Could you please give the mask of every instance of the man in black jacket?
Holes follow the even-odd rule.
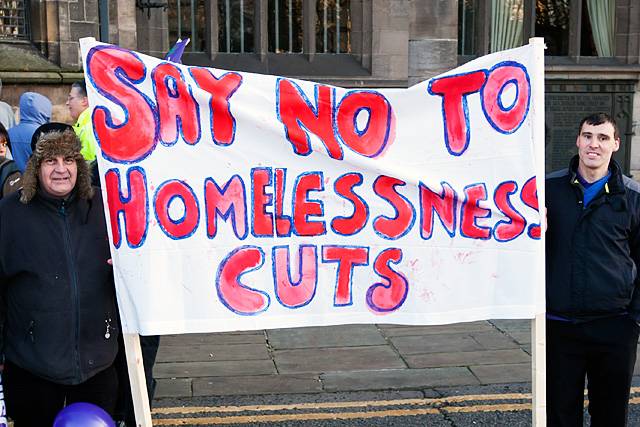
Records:
[[[615,120],[607,114],[601,113],[586,117],[580,124],[576,143],[579,153],[571,161],[569,168],[548,175],[546,179],[546,198],[548,229],[546,235],[547,347],[547,397],[549,426],[583,426],[585,376],[588,383],[589,412],[593,426],[625,426],[627,421],[629,392],[636,356],[639,328],[637,321],[640,314],[637,267],[640,261],[640,185],[623,175],[619,166],[611,157],[619,149],[620,141]]]
[[[117,396],[118,378],[113,364],[118,348],[118,322],[112,268],[107,262],[110,254],[101,195],[91,187],[88,167],[80,153],[80,142],[72,129],[64,132],[48,132],[40,137],[23,175],[23,190],[0,200],[0,292],[3,298],[0,307],[3,322],[2,351],[5,358],[3,376],[7,413],[15,422],[15,427],[36,426],[51,426],[57,413],[67,404],[80,401],[94,403],[113,415]]]

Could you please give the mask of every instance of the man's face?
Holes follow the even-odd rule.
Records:
[[[614,138],[614,128],[611,123],[606,122],[599,125],[593,125],[584,123],[577,138],[576,143],[578,149],[580,166],[586,171],[597,172],[605,172],[608,168],[609,163],[613,153],[619,149],[620,142],[619,138]]]
[[[88,101],[87,97],[82,95],[80,91],[77,87],[72,87],[68,96],[66,104],[69,110],[71,116],[74,121],[76,121],[81,113],[88,107]]]
[[[51,195],[57,197],[65,197],[69,195],[75,186],[77,177],[77,164],[75,158],[69,157],[55,156],[57,157],[44,159],[41,164],[39,174],[39,181],[42,189]]]

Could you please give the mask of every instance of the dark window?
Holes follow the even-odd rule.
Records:
[[[476,51],[475,41],[476,31],[477,0],[459,0],[458,5],[458,15],[459,19],[458,32],[458,53],[461,55],[473,55]]]
[[[183,39],[190,38],[190,43],[186,49],[193,52],[202,52],[206,51],[206,39],[205,0],[168,0],[168,7],[169,40],[171,45],[179,38]]]
[[[552,56],[564,56],[569,54],[569,31],[570,13],[569,0],[538,0],[536,3],[536,15],[535,34],[544,37],[547,48],[544,54]]]
[[[347,53],[351,52],[350,36],[351,22],[349,0],[316,0],[316,51],[319,53]]]
[[[479,55],[520,46],[533,36],[544,37],[547,48],[545,52],[546,56],[567,56],[571,57],[586,56],[614,57],[615,35],[615,20],[616,0],[459,0],[458,38],[458,55]]]
[[[168,16],[169,40],[171,45],[179,38],[191,38],[191,44],[186,48],[188,52],[202,52],[211,54],[240,53],[333,53],[337,54],[352,53],[352,41],[351,0],[168,0]]]
[[[219,42],[218,51],[228,53],[250,53],[254,51],[254,0],[218,0],[218,38]]]
[[[0,39],[8,40],[25,40],[29,39],[29,30],[27,10],[25,0],[0,0]]]
[[[268,36],[269,51],[277,53],[303,53],[303,23],[302,18],[303,14],[302,5],[302,0],[269,0]]]

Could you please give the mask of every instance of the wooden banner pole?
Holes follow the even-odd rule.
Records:
[[[544,253],[545,243],[545,227],[543,224],[540,238],[541,254],[536,265],[538,281],[535,292],[536,302],[536,313],[531,325],[532,343],[532,425],[539,427],[546,427],[546,325],[545,302],[545,257]],[[546,214],[544,205],[545,195],[545,133],[544,120],[545,116],[544,99],[544,51],[545,47],[543,38],[532,38],[528,41],[534,48],[534,67],[531,91],[532,95],[531,99],[533,124],[534,145],[534,154],[536,162],[536,172],[537,192],[541,217],[544,224]]]
[[[125,348],[129,377],[131,391],[137,427],[152,427],[152,422],[148,397],[141,349],[139,335],[136,333],[124,333],[123,337]]]

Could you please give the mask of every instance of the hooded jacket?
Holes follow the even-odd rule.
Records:
[[[72,131],[68,131],[62,138],[53,136],[53,142],[40,139],[26,169],[23,190],[0,200],[0,288],[2,299],[0,306],[0,317],[3,321],[1,348],[6,359],[37,376],[59,384],[80,384],[113,364],[118,348],[118,322],[112,268],[107,262],[110,257],[103,203],[100,193],[91,188],[88,166],[80,154],[80,144]],[[53,154],[74,156],[78,171],[75,189],[64,199],[51,197],[40,188],[37,176],[41,162]]]
[[[640,184],[624,176],[618,164],[612,160],[609,166],[611,175],[606,185],[585,208],[583,204],[583,188],[577,178],[578,156],[572,159],[569,168],[550,174],[546,177],[546,195],[547,217],[549,226],[546,232],[546,290],[547,312],[553,315],[581,321],[628,313],[637,319],[640,315],[640,281],[636,270],[640,260]]]
[[[52,112],[52,105],[50,100],[46,97],[38,93],[32,92],[26,92],[21,95],[19,104],[20,108],[20,123],[8,130],[9,135],[11,142],[12,155],[21,171],[24,171],[28,159],[31,154],[31,139],[36,129],[41,125],[50,121]]]

